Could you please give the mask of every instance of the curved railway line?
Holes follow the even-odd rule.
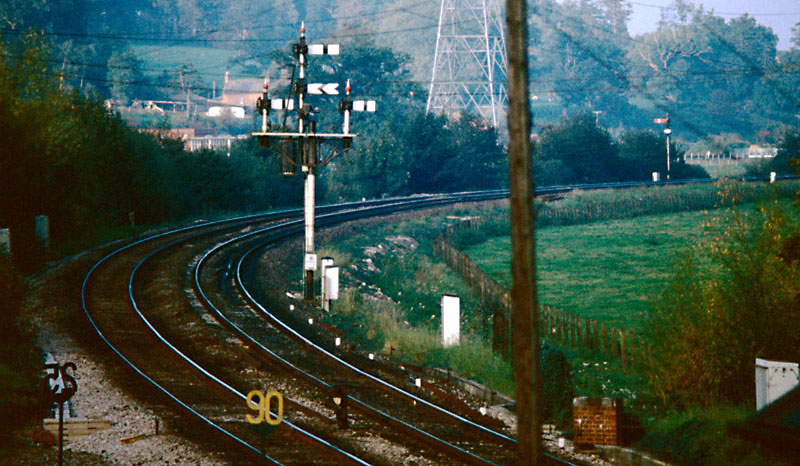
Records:
[[[232,456],[237,464],[246,459],[251,462],[275,464],[386,464],[394,462],[372,452],[364,444],[384,442],[411,454],[421,454],[435,464],[452,458],[471,464],[502,464],[510,461],[511,450],[500,446],[514,441],[502,434],[493,433],[502,441],[492,443],[460,431],[455,423],[443,427],[422,415],[399,419],[402,408],[387,413],[391,400],[378,409],[360,398],[370,399],[362,391],[359,398],[349,393],[344,396],[351,409],[355,431],[366,438],[362,441],[335,427],[335,406],[325,401],[341,386],[358,389],[358,380],[343,381],[340,373],[329,383],[307,370],[304,384],[293,383],[299,372],[286,376],[285,368],[295,364],[284,358],[283,381],[275,375],[274,360],[266,360],[269,336],[250,337],[251,346],[231,344],[230,331],[214,327],[186,297],[183,278],[186,266],[194,261],[199,251],[211,251],[216,244],[246,244],[248,237],[262,245],[298,231],[298,220],[276,221],[298,215],[294,210],[282,213],[197,225],[155,235],[121,247],[98,261],[85,276],[81,289],[82,308],[97,334],[141,380],[149,386],[154,405],[167,405],[184,413],[174,422],[192,425],[182,429]],[[450,203],[504,197],[501,192],[371,202],[368,208],[344,205],[326,208],[333,213],[320,216],[325,224],[398,211]],[[265,379],[286,394],[286,417],[280,426],[271,430],[255,428],[243,420],[248,411],[245,394],[252,388],[262,387]],[[239,313],[245,303],[230,290],[219,289],[215,296],[228,294],[228,300],[239,300]],[[411,403],[431,407],[437,406],[418,395],[411,395]],[[201,285],[201,261],[197,261],[197,292],[207,297]],[[236,313],[237,307],[228,303],[223,309],[226,314]],[[387,395],[374,393],[369,401],[375,403]],[[469,425],[466,418],[456,414],[449,417]],[[271,329],[261,320],[261,333]],[[449,442],[438,438],[451,431]],[[480,426],[490,435],[495,431]],[[338,370],[328,368],[328,376]],[[243,307],[260,305],[252,302]],[[259,327],[251,321],[248,327]],[[236,276],[241,277],[239,264]]]
[[[515,441],[499,422],[481,415],[448,393],[439,381],[413,382],[423,377],[407,368],[378,363],[351,349],[334,346],[331,330],[308,324],[285,309],[271,309],[251,291],[258,268],[256,254],[302,231],[301,210],[292,210],[193,225],[140,239],[111,252],[94,264],[85,276],[81,288],[81,306],[93,329],[143,387],[141,395],[196,441],[222,452],[235,464],[392,464],[411,454],[423,464],[459,462],[470,464],[510,464],[513,460]],[[318,207],[316,224],[321,227],[364,218],[448,204],[505,198],[505,190],[393,199]],[[279,426],[252,425],[244,419],[251,412],[246,393],[266,387],[283,393],[285,417]],[[600,185],[538,189],[537,194],[559,194],[573,189],[624,188],[634,184]],[[547,455],[547,463],[570,465],[568,461]]]

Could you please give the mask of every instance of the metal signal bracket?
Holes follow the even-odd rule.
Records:
[[[309,44],[306,39],[304,22],[302,23],[299,40],[292,45],[292,52],[296,60],[294,68],[299,71],[296,80],[293,72],[289,89],[295,98],[271,99],[268,92],[268,81],[265,79],[264,94],[258,101],[257,108],[262,116],[261,132],[252,133],[262,147],[269,148],[278,154],[281,173],[286,176],[297,175],[298,171],[304,175],[304,206],[305,228],[304,259],[312,258],[316,261],[314,250],[314,239],[315,173],[317,168],[325,166],[352,147],[352,141],[358,135],[350,133],[350,111],[375,111],[375,101],[350,101],[350,82],[347,80],[345,101],[349,103],[339,107],[344,119],[341,133],[318,133],[311,106],[306,101],[307,95],[339,95],[339,83],[310,83],[306,76],[307,55],[339,55],[340,49],[339,44]],[[310,303],[314,301],[313,267],[304,267],[304,297],[306,302]],[[273,131],[268,121],[270,110],[284,111],[284,123],[281,131]],[[295,108],[297,109],[297,131],[286,130],[286,115]]]

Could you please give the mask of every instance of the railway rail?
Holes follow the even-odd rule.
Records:
[[[359,448],[341,448],[321,437],[329,437],[341,445],[340,437],[326,433],[321,436],[288,422],[268,435],[269,445],[265,444],[263,432],[254,432],[253,427],[230,419],[230,413],[245,411],[246,387],[239,382],[229,382],[206,368],[187,352],[171,343],[173,329],[164,331],[164,322],[157,316],[163,313],[165,300],[172,301],[175,295],[159,296],[164,290],[147,283],[167,281],[160,270],[168,270],[176,254],[189,256],[197,247],[206,247],[219,241],[219,235],[235,237],[244,229],[255,229],[280,217],[290,217],[297,212],[284,212],[279,214],[192,226],[139,240],[109,254],[95,264],[85,277],[81,289],[81,299],[84,311],[92,326],[100,337],[134,373],[159,393],[157,403],[164,403],[164,399],[192,416],[210,432],[245,454],[273,464],[289,464],[298,462],[295,458],[302,457],[302,464],[364,464],[369,462],[350,452]],[[470,194],[457,196],[432,196],[423,201],[418,198],[402,203],[391,201],[392,209],[412,208],[481,198]],[[321,450],[320,444],[336,452],[319,453],[315,459],[312,450]],[[275,451],[286,459],[280,461],[266,454],[264,450]],[[106,277],[128,276],[127,285]],[[380,205],[388,202],[372,203],[374,209],[388,211]],[[481,197],[502,197],[504,193],[496,192]],[[299,443],[304,445],[293,450],[285,446]],[[358,209],[347,215],[364,216]],[[325,414],[315,413],[318,418],[326,420]],[[301,411],[307,414],[314,411],[307,408]],[[292,221],[283,227],[291,230]],[[307,448],[309,443],[317,445],[312,449]],[[142,276],[147,276],[148,281],[141,281]]]
[[[434,386],[410,386],[408,371],[380,367],[359,354],[322,343],[315,331],[266,306],[255,298],[245,277],[256,252],[301,231],[300,210],[285,211],[193,225],[143,238],[113,251],[92,266],[81,284],[81,305],[94,331],[127,368],[156,406],[169,406],[177,424],[233,456],[238,464],[243,461],[274,464],[351,464],[392,463],[364,446],[370,439],[349,438],[335,425],[342,422],[341,405],[348,404],[353,421],[363,432],[378,432],[385,442],[398,444],[410,451],[423,451],[435,461],[455,460],[473,464],[501,464],[511,462],[515,441],[496,425],[464,406],[441,407],[453,401]],[[321,227],[362,218],[453,203],[505,198],[507,191],[424,196],[318,207],[317,224]],[[245,394],[267,378],[285,391],[287,411],[293,412],[275,429],[256,428],[243,420],[252,404]],[[537,188],[537,195],[564,193],[576,189],[630,188],[654,183],[614,183],[610,184]],[[188,263],[194,263],[191,279],[182,280]],[[551,464],[572,464],[564,460],[548,456]],[[209,325],[208,314],[225,326]],[[195,295],[202,304],[190,303],[186,295]],[[240,343],[231,343],[231,329]],[[400,396],[402,401],[386,401]]]
[[[135,287],[134,278],[140,275],[143,264],[157,254],[200,239],[213,233],[220,233],[255,219],[191,227],[146,238],[114,251],[95,264],[84,279],[81,291],[83,309],[97,334],[127,366],[156,392],[150,396],[156,405],[168,403],[194,418],[187,423],[186,430],[200,430],[199,436],[210,440],[225,450],[230,450],[235,457],[258,458],[259,463],[286,464],[263,452],[268,446],[272,454],[289,458],[302,454],[309,464],[369,464],[356,456],[335,447],[314,434],[288,422],[267,436],[269,446],[264,443],[264,435],[248,424],[231,419],[230,413],[240,412],[246,406],[241,392],[198,364],[164,338],[142,312],[138,297],[144,291]],[[128,277],[127,283],[117,279],[103,279],[109,277]],[[320,444],[316,448],[300,447],[309,444]]]
[[[331,396],[340,391],[353,411],[381,423],[393,426],[423,445],[427,445],[460,461],[473,464],[494,464],[485,457],[501,458],[505,464],[513,452],[513,439],[442,408],[419,396],[368,373],[317,344],[271,313],[253,298],[242,281],[242,266],[253,253],[266,245],[259,237],[266,232],[255,231],[244,236],[219,244],[201,257],[195,269],[195,285],[206,304],[225,324],[234,330],[266,359],[282,367]],[[233,299],[244,300],[253,312],[236,312],[229,316],[225,309],[234,309],[243,305],[238,303],[214,304],[201,279],[202,271],[215,255],[253,237],[254,246],[244,245],[230,278],[242,295]],[[339,213],[317,218],[325,223],[350,219],[354,216],[373,215],[377,211],[385,212],[401,206],[385,206],[364,211]],[[319,359],[303,356],[306,349],[313,349],[314,355],[321,356],[328,367],[320,367]],[[260,317],[266,317],[279,333],[266,331]],[[480,456],[464,446],[472,435],[473,450],[483,451]],[[290,228],[295,225],[289,224],[267,228],[274,233],[282,228]],[[303,358],[304,369],[291,362]],[[215,287],[215,279],[206,280],[211,287]],[[417,404],[424,412],[414,413]],[[386,392],[394,397],[383,399]],[[280,235],[265,242],[277,241]],[[220,268],[226,268],[224,259]],[[404,398],[398,402],[396,396]],[[211,277],[218,275],[210,272]],[[447,418],[450,422],[441,422]],[[450,437],[449,441],[442,437]]]

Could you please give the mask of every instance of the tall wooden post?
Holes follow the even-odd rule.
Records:
[[[527,50],[528,42],[526,0],[507,0],[508,54],[508,92],[509,100],[508,123],[510,139],[509,149],[510,205],[512,244],[512,358],[514,365],[516,390],[518,458],[517,464],[526,466],[539,464],[540,446],[541,403],[538,395],[539,367],[538,309],[535,278],[535,215],[533,203],[534,190],[531,167],[532,144],[530,138],[532,119],[529,103]]]

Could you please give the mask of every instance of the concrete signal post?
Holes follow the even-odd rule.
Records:
[[[257,109],[261,115],[261,131],[253,133],[260,145],[278,154],[282,173],[287,176],[296,175],[299,171],[304,177],[304,220],[305,226],[304,249],[304,300],[309,303],[314,300],[314,273],[317,267],[317,260],[314,247],[315,172],[351,148],[355,135],[350,132],[350,113],[354,111],[376,111],[375,101],[352,101],[350,97],[350,81],[346,85],[344,98],[340,100],[338,107],[344,118],[341,133],[317,133],[311,105],[307,101],[309,95],[339,95],[339,83],[309,83],[305,74],[309,55],[339,55],[340,47],[336,44],[308,44],[305,35],[304,23],[301,27],[299,40],[292,47],[298,73],[296,80],[293,74],[290,91],[294,98],[269,98],[269,80],[265,79],[263,96],[257,100]],[[287,112],[297,110],[296,128],[292,130],[282,127],[280,131],[272,131],[270,116],[271,110]]]
[[[665,125],[665,129],[663,131],[666,137],[666,179],[669,180],[670,178],[670,139],[672,132],[670,126],[671,122],[668,113],[666,118],[656,118],[652,121],[657,124],[661,124]]]

